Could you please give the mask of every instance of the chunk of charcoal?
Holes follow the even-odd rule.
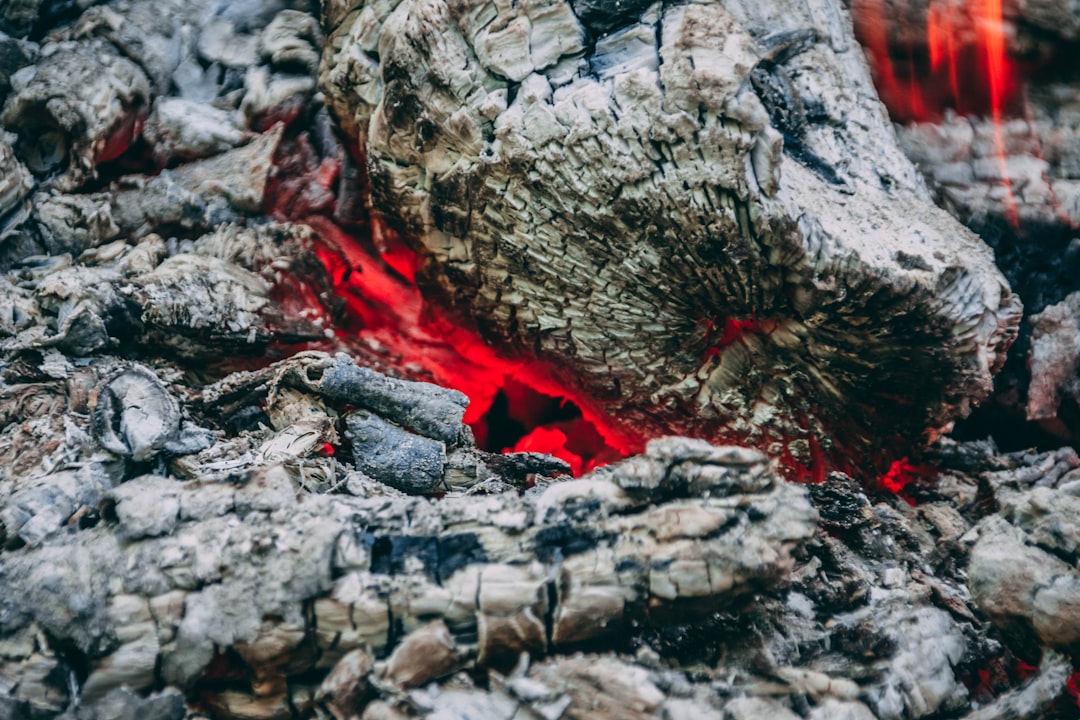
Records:
[[[887,469],[887,458],[909,455],[988,395],[1020,320],[1020,306],[981,240],[934,205],[879,107],[862,54],[840,48],[857,47],[842,3],[658,2],[610,0],[490,5],[403,0],[395,5],[331,3],[320,85],[352,153],[365,156],[373,209],[423,260],[417,282],[446,313],[477,329],[489,345],[542,372],[589,406],[604,436],[631,448],[668,433],[746,444],[783,458],[789,478],[822,481],[834,469],[852,474]]]
[[[346,416],[344,436],[351,443],[356,467],[369,476],[399,490],[412,494],[425,494],[435,492],[442,482],[446,456],[445,447],[441,442],[411,433],[374,414],[364,411],[358,411]]]
[[[462,419],[469,400],[463,393],[427,383],[394,379],[365,367],[357,367],[347,355],[338,354],[324,370],[315,388],[330,399],[359,405],[377,413],[401,426],[448,445],[457,444],[463,431]]]
[[[515,452],[502,454],[484,453],[484,463],[491,471],[509,481],[520,483],[524,482],[531,474],[545,475],[570,474],[570,466],[566,461],[550,455],[532,452]]]

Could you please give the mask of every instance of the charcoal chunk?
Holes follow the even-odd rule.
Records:
[[[351,443],[356,467],[364,473],[393,487],[411,494],[425,494],[433,492],[442,480],[446,457],[445,446],[439,441],[413,434],[374,414],[364,411],[358,411],[346,416],[344,436]]]
[[[180,410],[176,401],[155,374],[144,366],[133,364],[101,387],[94,415],[94,427],[99,440],[106,449],[140,462],[150,459],[164,448],[167,442],[176,435],[180,424]]]
[[[346,355],[338,355],[322,372],[318,385],[319,391],[330,399],[360,405],[406,428],[449,445],[458,444],[463,430],[462,419],[469,400],[463,393],[430,384],[396,379],[363,367],[357,367]]]

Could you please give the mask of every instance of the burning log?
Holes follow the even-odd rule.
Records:
[[[811,415],[779,464],[759,451],[676,438],[653,441],[643,453],[569,482],[566,462],[535,453],[492,454],[475,446],[462,393],[425,383],[415,356],[350,336],[360,322],[388,322],[399,296],[346,296],[391,277],[363,224],[340,228],[331,218],[353,220],[364,168],[344,167],[312,79],[322,37],[303,3],[115,2],[46,4],[29,0],[0,8],[0,29],[29,28],[29,40],[0,37],[0,99],[10,108],[56,54],[107,46],[98,71],[119,54],[139,67],[150,93],[110,131],[88,124],[70,142],[94,149],[46,168],[31,159],[54,130],[13,113],[0,141],[0,625],[0,718],[294,718],[723,716],[737,718],[1070,717],[1069,663],[1049,648],[1075,654],[1069,592],[1078,560],[1071,514],[1080,459],[1072,452],[1002,456],[987,443],[938,443],[931,458],[941,470],[896,471],[887,484],[901,494],[866,494],[869,459],[855,478],[834,472],[812,487],[784,484],[779,475],[815,451]],[[533,19],[530,53],[568,55],[543,77],[568,84],[545,100],[538,79],[490,80],[499,140],[555,126],[512,122],[516,108],[574,110],[580,141],[549,146],[583,150],[589,119],[609,112],[578,65],[622,88],[633,122],[672,132],[638,148],[710,198],[734,198],[707,232],[691,222],[683,249],[701,249],[701,258],[677,263],[650,240],[626,264],[705,274],[698,287],[679,274],[662,281],[683,299],[659,292],[658,275],[611,286],[685,320],[692,302],[769,297],[775,278],[790,295],[761,305],[774,315],[713,317],[701,345],[720,345],[705,365],[729,372],[759,351],[769,363],[785,360],[778,408],[813,399],[813,345],[774,347],[797,327],[781,310],[832,297],[836,302],[805,318],[807,338],[821,343],[825,315],[879,287],[882,336],[866,344],[866,374],[901,338],[895,302],[913,319],[930,317],[941,298],[968,297],[971,306],[934,317],[983,317],[986,326],[939,331],[954,342],[916,367],[989,364],[934,395],[982,387],[997,349],[994,326],[1012,301],[981,255],[961,257],[969,237],[914,253],[914,237],[897,239],[902,256],[853,236],[862,221],[893,229],[902,213],[926,207],[915,174],[901,159],[870,96],[840,95],[841,70],[864,74],[836,9],[816,2],[815,32],[772,37],[757,9],[659,6],[628,27],[602,3],[576,4],[590,49],[578,58],[564,5],[524,5],[518,10]],[[655,28],[664,29],[665,103],[717,100],[699,115],[630,104],[626,91],[648,96]],[[704,46],[690,46],[690,16],[732,12],[737,24],[700,27],[706,46],[723,30],[741,59],[728,86]],[[487,26],[483,61],[520,71],[520,20]],[[868,157],[836,158],[853,147],[877,149],[894,188],[882,189]],[[562,337],[581,343],[585,370],[595,340],[578,317]],[[707,240],[720,237],[756,284],[739,291],[731,259]],[[1058,355],[1067,355],[1066,313],[1045,325]],[[627,350],[648,347],[656,328],[635,319]],[[956,228],[932,213],[921,230],[927,242]],[[723,85],[688,88],[681,50],[694,59],[693,77]],[[118,158],[94,145],[103,137],[133,142]],[[760,248],[729,223],[740,219],[763,232]],[[619,175],[599,165],[585,169],[608,189]],[[62,91],[66,108],[88,102],[80,86]],[[864,387],[872,376],[848,373],[838,391]],[[821,125],[827,114],[857,121],[848,129]],[[1042,570],[1000,563],[1016,557],[1048,564]],[[699,166],[701,147],[729,153]],[[884,408],[885,419],[931,412]],[[328,26],[336,26],[342,5],[327,3]],[[673,218],[707,214],[693,202]],[[673,372],[691,363],[673,347]],[[608,231],[584,221],[589,238]]]
[[[1019,307],[979,241],[930,204],[914,170],[894,143],[844,14],[835,3],[636,5],[628,12],[566,2],[490,6],[416,0],[393,7],[357,2],[329,2],[324,11],[328,35],[321,80],[333,112],[367,158],[375,209],[427,260],[421,277],[491,342],[517,356],[532,357],[624,448],[669,431],[762,447],[812,477],[921,443],[987,395],[1018,323]]]
[[[522,709],[625,714],[625,708],[785,716],[802,706],[805,717],[918,717],[965,708],[969,694],[961,679],[1002,650],[966,596],[962,563],[934,548],[962,548],[977,482],[959,473],[937,501],[913,508],[894,497],[875,505],[852,480],[837,476],[811,490],[782,482],[760,453],[679,439],[652,443],[649,452],[572,483],[538,477],[536,489],[520,496],[495,477],[439,501],[409,497],[365,478],[357,448],[341,442],[333,415],[374,411],[389,422],[466,446],[459,396],[434,386],[408,385],[364,371],[340,356],[305,354],[201,388],[187,385],[168,369],[102,357],[58,380],[5,391],[0,408],[22,423],[7,423],[1,444],[20,457],[5,489],[0,579],[25,591],[0,598],[0,680],[14,690],[0,697],[0,708],[52,716],[77,696],[83,716],[101,719],[150,707],[167,719],[199,706],[222,718],[311,716],[321,707],[336,717],[457,709],[509,717]],[[1016,460],[991,483],[1004,506],[1009,490],[1039,480],[1065,491],[1080,459],[1059,455]],[[1061,701],[1062,664],[1050,657],[1038,684],[998,702],[1037,717]],[[30,453],[32,438],[18,428],[58,422],[66,426],[61,443]],[[660,653],[705,663],[694,677],[661,664]],[[561,655],[582,648],[638,649],[635,657]],[[256,408],[265,408],[267,425],[231,431]],[[542,458],[525,458],[523,472],[551,471]],[[492,678],[485,688],[457,671],[467,668]],[[1006,518],[1034,517],[1014,501]],[[54,359],[42,367],[59,377],[66,369]],[[977,573],[978,543],[968,572]]]
[[[369,498],[314,494],[298,502],[306,471],[263,452],[239,484],[215,481],[206,473],[191,483],[147,474],[118,484],[152,457],[193,452],[170,441],[180,430],[175,388],[171,390],[148,368],[121,362],[119,375],[106,364],[83,378],[107,377],[92,417],[119,415],[94,424],[93,437],[120,462],[88,464],[64,484],[50,475],[15,489],[2,516],[8,548],[0,557],[0,578],[28,592],[3,597],[3,632],[9,639],[42,630],[90,661],[91,672],[80,680],[81,701],[92,706],[123,686],[144,691],[161,679],[178,688],[204,687],[209,704],[225,716],[243,715],[245,706],[266,716],[298,699],[285,679],[317,667],[328,668],[356,647],[384,657],[387,686],[415,687],[466,665],[513,666],[520,651],[541,652],[601,638],[616,638],[631,617],[646,623],[685,622],[687,612],[710,612],[783,581],[794,563],[792,552],[813,533],[815,515],[804,488],[782,482],[759,453],[736,449],[718,450],[702,443],[671,441],[652,444],[649,454],[574,483],[557,483],[519,499],[515,493],[464,496],[433,503],[388,492]],[[316,367],[326,371],[315,383],[330,396],[381,407],[378,385],[347,364],[309,358],[273,369],[275,383],[309,377]],[[248,693],[214,691],[214,645],[233,648],[260,680]],[[4,676],[34,664],[58,665],[45,648],[23,656],[20,642],[5,646]],[[415,654],[414,645],[439,628],[455,652],[450,665]],[[24,682],[14,701],[44,712],[65,700],[63,686],[38,696]],[[102,516],[71,535],[61,526],[88,505]],[[405,397],[401,402],[415,418],[434,406]],[[251,379],[240,375],[223,385],[232,391],[251,390]],[[429,399],[447,392],[430,387]]]

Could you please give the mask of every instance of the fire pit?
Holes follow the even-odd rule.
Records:
[[[1080,309],[1073,266],[1080,257],[1080,79],[1064,67],[1077,48],[1080,20],[1050,0],[1019,5],[916,0],[610,3],[605,0],[233,2],[21,0],[0,13],[0,718],[830,717],[1075,717],[1080,710],[1080,458],[1076,455]]]

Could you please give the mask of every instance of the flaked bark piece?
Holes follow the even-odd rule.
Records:
[[[847,15],[837,3],[636,3],[625,12],[595,13],[604,3],[543,2],[486,4],[464,0],[405,0],[391,4],[338,0],[323,7],[327,36],[321,78],[328,104],[367,158],[374,207],[428,260],[421,279],[507,353],[538,358],[612,438],[628,447],[668,431],[759,446],[820,478],[829,464],[868,470],[919,443],[985,398],[1016,330],[1020,309],[983,243],[932,204],[913,167],[903,156],[875,94]]]
[[[969,567],[969,586],[973,600],[988,617],[1017,640],[1025,640],[1035,636],[1042,645],[1073,651],[1080,646],[1080,573],[1074,552],[1070,563],[1032,543],[1028,533],[1000,516],[990,516],[977,526]],[[1078,502],[1072,497],[1073,513]]]
[[[1015,639],[1027,641],[1034,637],[1042,645],[1074,653],[1080,646],[1080,495],[1080,460],[1070,447],[1056,452],[1034,457],[1021,464],[1019,469],[986,473],[982,476],[990,487],[1000,512],[983,519],[964,539],[971,546],[968,570],[968,584],[973,600],[987,616]]]
[[[155,96],[167,94],[174,81],[177,69],[183,63],[193,61],[194,47],[203,28],[213,20],[220,6],[213,0],[129,0],[118,8],[111,3],[89,7],[67,31],[73,38],[101,38],[106,40],[127,57],[132,58],[148,76]],[[62,37],[66,31],[58,31]],[[83,8],[88,4],[83,0]]]
[[[775,720],[792,720],[797,717],[781,702],[743,697],[735,700],[722,697],[707,683],[690,685],[677,673],[658,667],[653,667],[619,656],[575,654],[571,656],[535,664],[516,676],[505,678],[496,677],[489,690],[472,687],[453,687],[413,691],[397,705],[403,715],[377,715],[393,705],[372,704],[361,718],[400,717],[436,718],[442,716],[507,720],[523,717],[611,720],[647,720],[660,717],[697,718],[771,718]]]
[[[318,68],[322,38],[318,21],[308,13],[297,10],[284,10],[275,16],[260,34],[258,48],[261,54],[270,61],[274,67],[294,70],[309,76],[314,75]]]
[[[204,197],[209,197],[215,194],[223,196],[238,210],[254,214],[261,212],[268,178],[273,169],[273,157],[277,150],[285,129],[284,124],[278,123],[246,145],[200,161],[181,165],[173,171],[174,178],[180,186]]]
[[[144,137],[150,145],[155,158],[162,167],[175,157],[186,161],[213,156],[240,145],[249,138],[242,128],[236,115],[208,103],[169,97],[157,99],[144,129]]]
[[[256,136],[247,144],[210,157],[190,162],[152,176],[128,175],[113,183],[108,194],[112,218],[123,233],[134,238],[140,238],[152,232],[173,232],[194,235],[232,223],[241,223],[247,213],[257,213],[262,210],[268,181],[273,168],[273,156],[279,146],[284,129],[279,123],[263,134]]]

